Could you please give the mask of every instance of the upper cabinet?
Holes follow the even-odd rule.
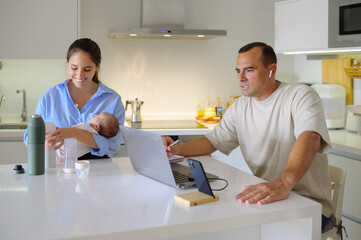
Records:
[[[332,50],[341,51],[361,51],[361,0],[290,0],[275,3],[275,48],[276,52],[306,51],[325,50],[324,52]]]
[[[0,0],[0,58],[7,59],[57,59],[66,57],[66,52],[70,44],[77,38],[78,32],[78,5],[77,0],[9,0]]]
[[[275,3],[275,51],[278,52],[292,51],[310,49],[315,49],[328,48],[328,0],[289,0]]]

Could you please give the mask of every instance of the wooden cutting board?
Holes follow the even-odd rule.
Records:
[[[345,67],[351,67],[352,65],[352,59],[326,59],[322,60],[322,82],[325,83],[330,83],[342,85],[345,89],[346,93],[346,105],[352,105],[353,103],[352,88],[352,79],[348,77],[345,71],[344,70]]]

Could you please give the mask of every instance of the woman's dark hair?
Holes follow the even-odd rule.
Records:
[[[91,58],[91,60],[95,63],[97,67],[100,65],[101,61],[101,52],[99,47],[97,43],[92,40],[88,38],[80,38],[82,39],[78,39],[71,44],[68,50],[66,59],[67,59],[68,63],[70,58],[74,53],[81,51],[87,53],[88,53]],[[98,71],[96,71],[92,80],[93,82],[98,83],[100,82],[98,74]]]
[[[262,60],[264,67],[266,67],[270,64],[275,63],[277,63],[277,58],[275,53],[272,47],[262,42],[252,42],[242,47],[238,52],[239,53],[247,52],[255,47],[261,47],[262,49],[262,55],[263,59]]]

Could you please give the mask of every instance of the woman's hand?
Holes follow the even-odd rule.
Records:
[[[73,128],[57,128],[56,130],[46,135],[48,136],[46,137],[49,144],[55,146],[55,150],[59,149],[64,143],[64,139],[66,138],[70,138],[75,137],[74,131],[77,131],[77,129]]]
[[[94,138],[90,132],[76,128],[57,128],[57,129],[46,136],[46,140],[47,140],[49,144],[55,146],[55,150],[59,149],[60,147],[64,145],[64,139],[67,138],[76,138],[78,142],[84,144],[84,145],[95,149],[99,149],[99,148],[94,139]]]

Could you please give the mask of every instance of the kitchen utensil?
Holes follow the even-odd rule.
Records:
[[[313,84],[312,86],[317,92],[320,95],[323,105],[327,128],[332,129],[345,128],[345,98],[346,96],[345,89],[343,86],[335,84]]]
[[[63,171],[66,173],[75,173],[75,163],[77,160],[77,142],[76,138],[65,138],[64,141],[64,152]]]
[[[354,132],[361,133],[361,105],[351,105],[349,106],[348,107],[348,112],[346,122],[346,130],[350,132]]]
[[[131,127],[136,128],[141,128],[141,124],[142,120],[141,115],[141,106],[143,105],[144,101],[137,100],[139,99],[137,98],[136,97],[134,101],[127,100],[126,102],[125,109],[126,111],[127,109],[128,104],[130,104],[132,109],[131,122]]]
[[[45,139],[45,168],[55,168],[56,166],[56,155],[55,146],[53,145],[49,145],[47,139]],[[45,133],[46,135],[56,130],[56,126],[54,123],[50,122],[46,122],[45,125]]]
[[[78,178],[84,178],[88,176],[90,167],[90,162],[85,160],[80,160],[82,161],[76,161],[75,164],[76,173]]]
[[[27,171],[29,175],[40,175],[44,174],[45,169],[44,168],[44,153],[45,131],[45,125],[43,120],[41,116],[36,114],[33,114],[28,123],[28,136],[27,159]]]
[[[212,120],[214,116],[215,118],[216,116],[216,110],[215,108],[210,106],[211,107],[207,107],[205,110],[204,117],[209,117],[209,120]]]

